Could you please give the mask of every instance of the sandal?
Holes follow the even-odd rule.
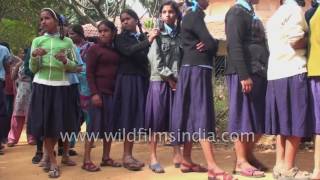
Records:
[[[102,163],[101,161],[100,166],[104,167],[105,166],[116,167],[114,168],[122,167],[122,164],[114,161],[113,159],[109,158],[107,159],[102,159]]]
[[[242,163],[237,163],[235,170],[234,169],[233,174],[235,174],[240,175],[245,177],[260,178],[265,177],[265,176],[264,172],[259,170],[256,168],[243,168],[245,169],[241,168],[241,167],[244,162],[240,162]],[[237,170],[238,167],[241,170]]]
[[[53,167],[55,168],[50,168],[49,172],[48,173],[49,178],[56,178],[60,177],[60,172],[59,167]]]
[[[208,172],[208,169],[198,164],[192,164],[190,165],[185,163],[181,163],[181,172],[184,173],[189,173],[194,172],[203,173]]]
[[[250,159],[249,164],[250,164],[257,168],[258,170],[263,171],[269,171],[269,168],[264,164],[260,161],[257,159],[255,158],[251,160]]]
[[[50,161],[44,161],[38,166],[42,167],[43,171],[45,172],[49,172],[51,164]]]
[[[282,171],[281,174],[278,178],[278,180],[310,180],[310,174],[306,172],[301,171],[296,167],[295,167],[291,169],[286,171]]]
[[[82,169],[87,171],[90,172],[95,172],[100,171],[100,167],[98,167],[94,164],[91,162],[84,162],[82,166]]]
[[[150,165],[152,164],[149,165],[149,169],[156,173],[165,173],[164,169],[163,168],[159,163],[155,163],[155,164]]]
[[[76,166],[76,163],[73,161],[68,157],[63,157],[61,161],[61,163],[67,166]]]
[[[215,173],[213,170],[208,170],[208,180],[236,180],[238,179],[233,177],[233,176],[226,172]]]
[[[130,157],[126,159],[123,163],[123,167],[131,171],[139,171],[141,170],[143,166],[140,165],[142,164],[138,164],[136,160],[132,157]]]
[[[131,157],[134,161],[142,167],[146,166],[145,165],[145,163],[138,160],[133,157]]]

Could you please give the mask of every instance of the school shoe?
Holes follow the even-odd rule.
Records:
[[[69,156],[77,156],[78,154],[75,150],[71,149],[69,149]],[[64,152],[64,150],[60,148],[58,150],[58,156],[62,156]]]
[[[282,171],[279,177],[278,176],[278,180],[310,180],[310,174],[307,172],[300,171],[297,167],[295,167],[291,169],[286,171]]]
[[[39,164],[39,163],[41,160],[43,156],[43,153],[41,152],[36,152],[35,156],[32,158],[32,163],[35,164]]]

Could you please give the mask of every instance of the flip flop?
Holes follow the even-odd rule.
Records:
[[[49,178],[59,178],[60,176],[60,172],[59,167],[53,167],[55,168],[50,168],[50,169],[48,173]]]
[[[70,159],[68,158],[66,159],[62,158],[61,163],[67,166],[76,166],[76,163]]]
[[[235,174],[240,175],[246,177],[258,178],[262,178],[266,176],[265,175],[264,172],[259,170],[255,168],[244,168],[246,169],[242,169],[239,171],[235,170],[234,173]]]
[[[91,162],[86,162],[84,163],[83,164],[81,168],[82,168],[82,169],[87,171],[90,172],[95,172],[100,171],[100,168],[96,166],[96,165]]]
[[[182,173],[189,173],[194,172],[203,173],[208,172],[208,169],[198,164],[194,164],[188,165],[190,164],[181,163],[181,168],[182,169],[180,169]],[[185,169],[183,168],[182,167],[185,167]]]
[[[104,167],[105,166],[116,167],[114,168],[122,167],[122,164],[114,161],[113,159],[109,158],[107,159],[102,159],[102,163],[101,161],[100,166]]]
[[[152,164],[149,165],[149,169],[156,173],[165,173],[164,169],[163,168],[159,163],[155,163],[155,164],[150,165]]]
[[[212,170],[208,170],[208,180],[218,180],[216,179],[224,180],[236,180],[238,179],[233,177],[233,176],[226,172],[216,173]],[[221,178],[222,176],[222,179]]]

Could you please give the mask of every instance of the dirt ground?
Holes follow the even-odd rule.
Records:
[[[197,173],[183,174],[177,169],[175,169],[171,161],[172,148],[167,146],[159,146],[158,155],[161,163],[164,167],[166,172],[165,174],[155,174],[148,169],[148,148],[146,143],[137,143],[134,148],[134,154],[137,159],[144,161],[147,165],[142,171],[136,172],[131,172],[123,168],[102,168],[102,171],[95,173],[90,173],[81,169],[81,164],[83,156],[83,143],[79,142],[76,146],[76,149],[79,155],[72,158],[78,163],[76,167],[69,167],[61,166],[61,175],[60,180],[84,180],[88,179],[93,180],[103,180],[107,179],[114,180],[193,180],[204,180],[208,178],[206,173],[201,174]],[[35,152],[35,146],[26,145],[26,138],[24,132],[21,139],[17,146],[10,148],[6,147],[4,156],[0,156],[0,180],[39,180],[48,179],[47,173],[44,173],[41,168],[31,163],[31,159]],[[231,149],[224,149],[220,148],[214,152],[219,165],[230,172],[232,171],[234,164],[234,154]],[[313,153],[304,151],[298,154],[298,160],[297,164],[302,170],[311,171],[313,166]],[[271,151],[267,152],[257,152],[257,157],[264,162],[271,168],[274,164],[275,156],[274,152]],[[111,157],[118,161],[121,160],[122,151],[123,147],[121,142],[115,142],[112,147]],[[96,143],[96,148],[93,149],[92,154],[94,162],[98,164],[100,162],[102,153],[102,147],[101,143]],[[193,151],[193,159],[199,163],[205,163],[201,149],[197,147]],[[271,173],[267,173],[267,177],[260,179],[263,180],[273,179]],[[239,177],[239,180],[254,179],[252,178],[247,178]]]

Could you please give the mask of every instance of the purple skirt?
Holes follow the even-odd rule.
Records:
[[[169,131],[169,125],[174,94],[174,91],[172,91],[168,83],[164,81],[151,81],[149,87],[146,104],[145,123],[145,127],[149,133],[149,129],[152,132],[165,132]]]
[[[126,132],[124,133],[138,131],[145,128],[145,110],[146,98],[148,90],[148,85],[149,81],[147,77],[145,77],[138,75],[133,75],[119,74],[117,77],[115,90],[114,95],[114,102],[113,106],[114,111],[113,118],[113,122],[117,122],[115,126],[117,132]]]
[[[267,93],[266,98],[266,134],[273,135],[295,136],[298,137],[309,137],[312,135],[312,131],[310,131],[312,121],[308,118],[307,114],[308,108],[308,83],[306,74],[300,74],[291,77],[268,81]]]
[[[267,85],[267,79],[256,75],[251,76],[253,83],[253,87],[252,91],[248,94],[244,94],[242,91],[242,87],[240,83],[239,76],[234,74],[235,75],[227,75],[226,80],[228,88],[229,96],[229,132],[232,133],[252,133],[250,132],[261,134],[265,133],[265,100]]]
[[[87,131],[88,135],[92,135],[93,134],[97,135],[101,138],[105,137],[103,133],[113,133],[114,131],[114,123],[112,120],[112,110],[113,100],[112,96],[104,95],[100,96],[102,97],[103,106],[98,108],[93,106],[90,103],[89,110],[89,118],[87,126]]]
[[[183,66],[180,70],[178,79],[177,90],[174,99],[171,122],[170,123],[170,131],[174,138],[172,141],[173,144],[180,144],[184,142],[194,140],[203,139],[214,136],[215,125],[214,106],[213,101],[212,76],[212,69],[196,66]]]
[[[6,127],[6,126],[8,119],[7,114],[6,103],[4,91],[4,86],[5,86],[3,81],[0,80],[0,142],[3,138],[7,138],[8,134],[5,132],[4,127]]]
[[[320,135],[320,77],[311,77],[309,81],[309,85],[310,95],[309,93],[310,101],[310,107],[309,105],[311,112],[311,118],[313,122],[314,132],[315,134]]]
[[[33,82],[33,86],[29,111],[29,118],[27,126],[28,128],[28,133],[38,138],[43,137],[55,138],[59,139],[63,135],[66,133],[78,133],[80,125],[79,116],[80,112],[79,95],[77,85],[67,86],[50,86],[34,83]]]

